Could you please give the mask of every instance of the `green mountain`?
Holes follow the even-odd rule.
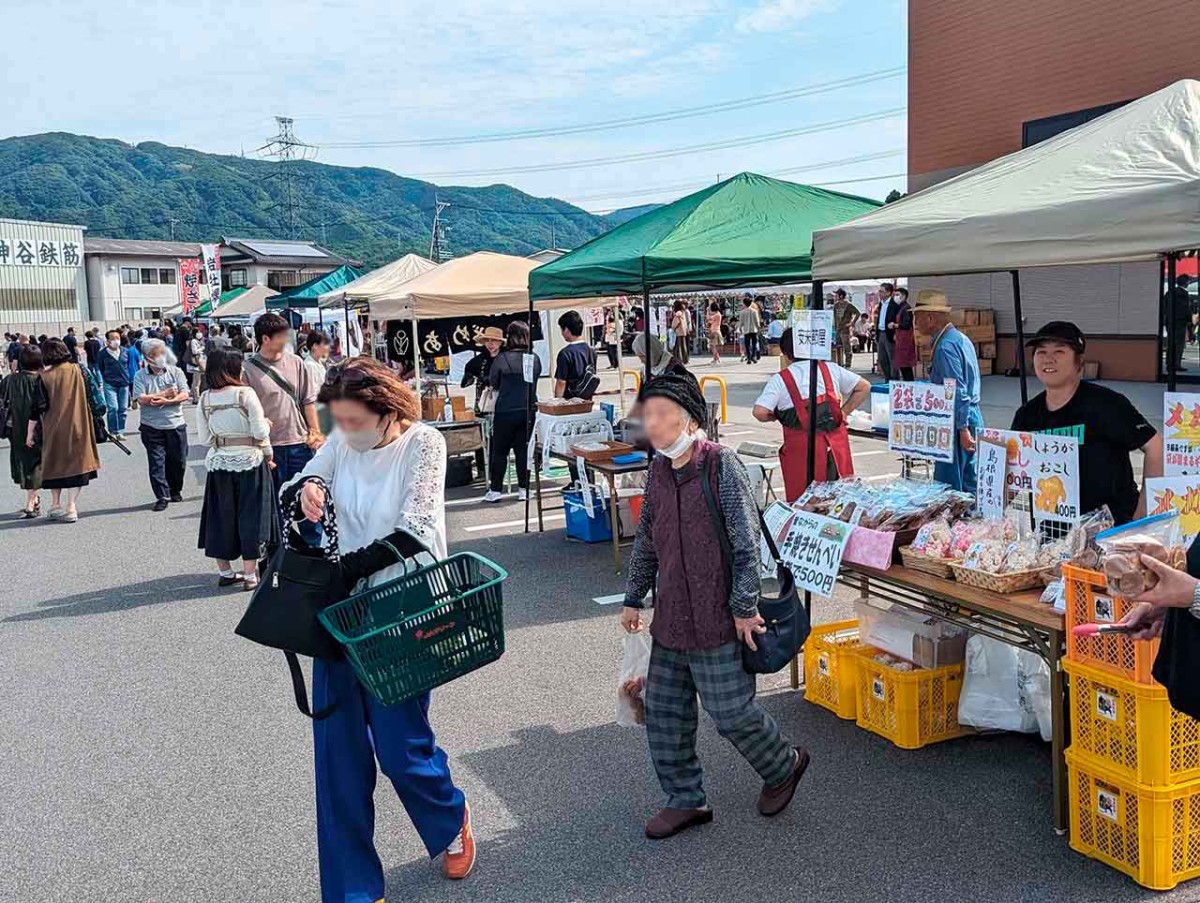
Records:
[[[287,186],[278,162],[210,154],[149,141],[136,145],[66,133],[51,133],[0,140],[0,217],[85,224],[91,237],[170,239],[213,242],[223,237],[287,237],[284,215]],[[376,168],[354,168],[300,161],[290,164],[299,205],[297,237],[315,240],[335,252],[375,267],[409,251],[428,255],[435,199],[449,203],[441,218],[450,255],[458,255],[484,249],[523,255],[548,247],[575,247],[611,227],[607,220],[558,199],[533,197],[504,184],[481,188],[441,187]]]

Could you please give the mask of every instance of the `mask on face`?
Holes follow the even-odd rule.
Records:
[[[149,360],[150,366],[158,370],[163,370],[166,366],[166,359],[165,355],[159,355]]]
[[[691,420],[685,426],[679,437],[666,447],[657,450],[672,460],[676,460],[686,454],[696,440],[696,434],[688,429],[691,425]]]
[[[120,339],[109,339],[107,343],[109,347],[115,350],[120,347]]]
[[[373,428],[350,431],[342,431],[343,440],[350,449],[359,452],[363,452],[373,449],[381,443],[386,435],[387,429],[382,418],[379,424]]]

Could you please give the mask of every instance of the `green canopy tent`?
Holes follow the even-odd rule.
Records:
[[[338,290],[362,276],[366,272],[347,265],[343,265],[338,268],[285,291],[269,299],[266,306],[268,310],[276,311],[286,309],[301,310],[318,308],[320,295]]]

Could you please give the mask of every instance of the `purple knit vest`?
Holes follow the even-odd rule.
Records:
[[[659,567],[655,613],[650,628],[653,638],[667,648],[678,651],[694,651],[712,649],[736,640],[736,630],[729,606],[730,584],[717,533],[699,480],[708,479],[719,511],[720,507],[717,479],[718,457],[722,446],[702,439],[694,445],[692,459],[682,470],[682,480],[677,483],[670,460],[659,454],[651,465],[647,491],[650,495],[653,538]]]

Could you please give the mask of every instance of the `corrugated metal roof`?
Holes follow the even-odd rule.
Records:
[[[275,261],[333,262],[336,266],[349,262],[310,241],[294,241],[286,240],[225,238],[224,243],[234,251],[248,256],[258,261]]]
[[[84,255],[97,254],[146,256],[160,256],[193,258],[200,256],[200,247],[199,243],[145,240],[124,240],[97,238],[84,238]]]

